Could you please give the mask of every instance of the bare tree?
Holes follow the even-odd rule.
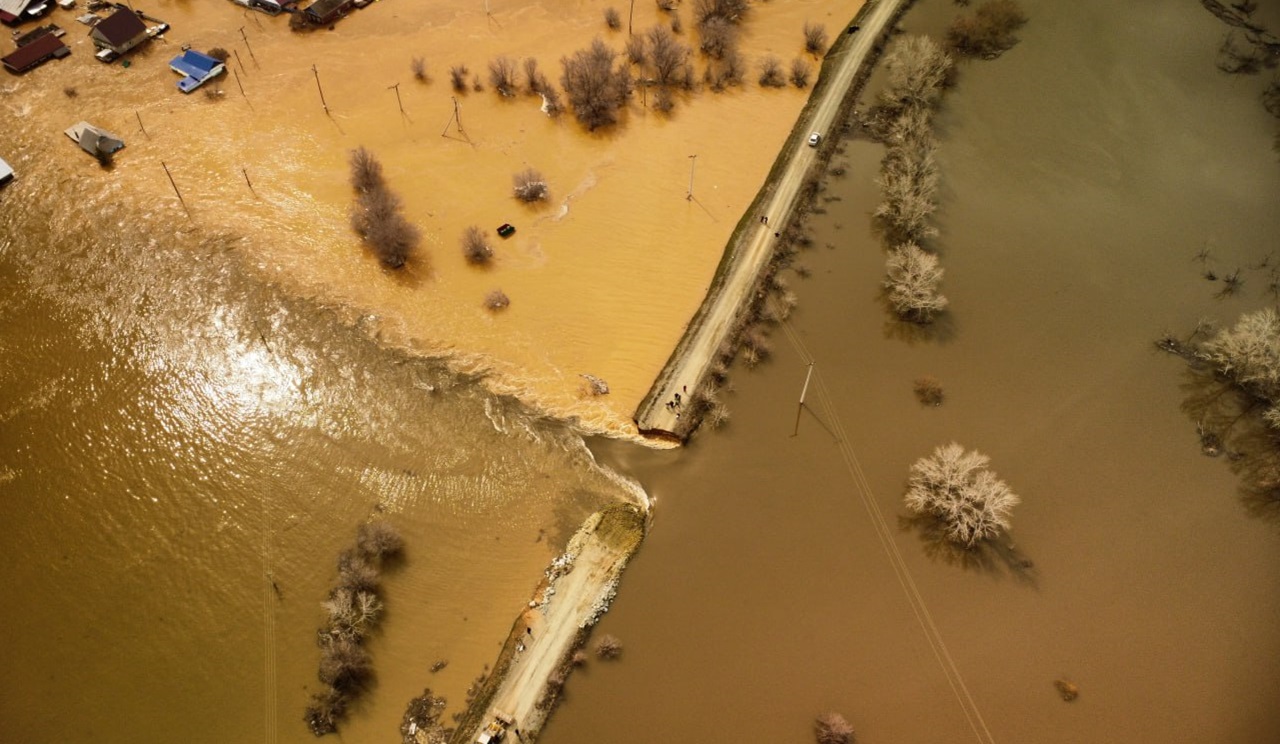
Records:
[[[543,109],[549,116],[556,117],[564,110],[559,91],[547,82],[543,78],[545,84],[542,87],[541,93],[544,102]]]
[[[617,54],[597,37],[588,49],[576,51],[572,57],[562,58],[563,74],[562,85],[578,120],[590,130],[616,123],[619,111],[630,91],[630,79],[628,70],[624,67],[615,69],[614,64]]]
[[[514,59],[501,54],[500,56],[490,61],[488,66],[490,83],[501,96],[508,97],[515,96],[517,89],[517,65]]]
[[[362,192],[384,187],[385,183],[381,164],[369,150],[362,146],[352,151],[350,155],[350,183],[355,190]]]
[[[539,172],[532,168],[527,168],[513,175],[513,191],[518,200],[528,203],[543,201],[549,198],[549,189],[545,177]]]
[[[674,97],[670,88],[664,87],[659,87],[655,92],[653,104],[654,110],[664,114],[669,114],[674,108],[675,104]]]
[[[884,285],[887,289],[889,302],[895,313],[903,319],[922,324],[930,323],[937,314],[946,308],[948,301],[937,291],[944,272],[939,265],[937,257],[924,251],[913,243],[906,243],[893,250],[887,261]]]
[[[828,712],[818,716],[815,720],[814,727],[817,744],[852,744],[854,735],[854,729],[843,716],[835,712]]]
[[[1027,17],[1017,0],[989,0],[976,8],[972,15],[962,15],[957,17],[947,32],[947,43],[957,54],[987,58],[994,58],[1018,43],[1014,33],[1028,21]]]
[[[810,53],[816,55],[821,55],[826,49],[829,41],[825,26],[821,24],[814,24],[806,21],[804,25],[804,40],[805,50]]]
[[[604,10],[604,19],[607,26],[610,30],[619,30],[621,27],[621,18],[619,12],[613,7],[609,7]]]
[[[686,68],[690,54],[689,47],[676,39],[669,29],[664,26],[658,25],[651,28],[647,33],[650,62],[653,68],[655,81],[662,86],[671,85],[686,77]]]
[[[799,89],[804,89],[808,87],[812,68],[807,61],[799,56],[792,61],[790,79],[792,84]]]
[[[760,75],[758,81],[759,85],[763,87],[771,87],[778,88],[785,87],[787,83],[786,78],[783,72],[780,60],[776,57],[770,55],[761,60],[760,65]]]
[[[1195,349],[1196,357],[1209,364],[1222,376],[1229,380],[1247,394],[1271,405],[1280,403],[1280,316],[1274,308],[1266,308],[1242,315],[1232,327],[1223,329]]]
[[[465,93],[467,89],[467,75],[470,73],[466,65],[456,65],[450,68],[450,79],[452,89],[456,92]]]
[[[940,521],[948,540],[969,548],[1010,528],[1010,510],[1021,500],[987,468],[990,458],[976,451],[967,451],[955,442],[937,448],[930,457],[921,458],[911,468],[905,503],[908,509],[915,514],[932,516]]]
[[[426,66],[426,60],[422,57],[413,57],[411,61],[411,71],[415,79],[424,83],[429,81]]]
[[[473,264],[485,264],[492,258],[493,250],[483,232],[478,226],[471,225],[465,229],[461,240],[463,254],[467,261]]]
[[[896,43],[886,58],[888,81],[882,100],[888,105],[900,107],[915,105],[932,107],[940,96],[953,63],[951,58],[928,36],[916,35],[904,37]]]

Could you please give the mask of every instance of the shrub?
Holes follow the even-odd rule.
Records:
[[[421,82],[428,82],[425,58],[421,57],[413,57],[410,66],[414,78]]]
[[[671,17],[670,27],[673,33],[678,34],[683,33],[683,27],[681,19],[678,14],[673,13]]]
[[[575,115],[582,124],[591,130],[616,123],[619,111],[630,91],[630,77],[625,68],[615,69],[614,64],[617,55],[597,37],[588,49],[576,51],[572,57],[562,58],[563,74],[561,84],[568,96]]]
[[[1213,367],[1217,373],[1254,398],[1273,405],[1280,402],[1280,315],[1272,307],[1241,315],[1234,326],[1221,330],[1196,348],[1195,356]]]
[[[767,56],[760,62],[760,75],[758,81],[759,85],[763,87],[769,87],[780,88],[786,85],[786,78],[782,70],[781,62],[775,56]]]
[[[452,89],[456,92],[465,93],[467,89],[467,84],[466,79],[469,72],[468,68],[464,65],[457,65],[450,68],[450,79]]]
[[[654,110],[664,114],[669,114],[674,108],[675,104],[674,97],[670,89],[666,87],[660,87],[655,91],[653,106]]]
[[[291,31],[298,32],[308,30],[312,27],[304,13],[300,12],[294,12],[290,14],[288,25]]]
[[[350,157],[350,183],[355,190],[362,192],[384,187],[385,183],[381,164],[369,150],[361,146],[351,152]]]
[[[944,400],[944,391],[939,381],[931,376],[923,376],[913,381],[913,392],[922,405],[933,406],[940,406]]]
[[[400,556],[404,549],[404,541],[398,530],[388,522],[381,519],[359,525],[357,532],[356,547],[360,554],[369,560],[384,561],[391,558]]]
[[[743,17],[748,9],[747,0],[695,0],[693,13],[696,23],[700,26],[705,25],[709,20],[720,19],[732,24],[738,23]]]
[[[225,48],[219,47],[214,47],[209,50],[208,55],[209,56],[223,63],[227,62],[231,55]]]
[[[799,89],[803,89],[808,87],[811,72],[811,68],[808,62],[798,56],[792,61],[790,79],[792,84]]]
[[[810,53],[816,55],[820,55],[826,50],[828,43],[828,36],[823,24],[813,24],[806,21],[803,29],[805,50]]]
[[[76,98],[78,95],[78,91],[76,87],[72,86],[64,86],[63,91],[64,95],[68,98]]]
[[[490,310],[498,310],[506,308],[510,305],[510,301],[507,295],[499,289],[490,292],[486,295],[484,303],[485,307]]]
[[[947,31],[947,45],[959,55],[993,58],[1017,44],[1017,37],[1013,34],[1029,20],[1017,0],[989,0],[976,8],[973,14],[958,16]]]
[[[543,201],[549,198],[549,189],[545,179],[541,173],[531,168],[527,168],[513,176],[513,190],[517,199],[527,203]]]
[[[509,57],[502,55],[490,61],[488,66],[490,83],[498,93],[504,97],[511,97],[516,94],[517,84],[517,66],[515,60]]]
[[[940,521],[949,540],[965,547],[972,547],[981,541],[993,537],[1010,528],[1009,515],[1011,509],[1021,500],[986,467],[990,459],[976,451],[967,451],[955,442],[936,448],[932,456],[922,458],[912,465],[905,501],[907,508],[915,514],[932,516]]]
[[[612,30],[619,30],[621,27],[621,18],[619,12],[614,7],[609,7],[604,10],[604,19],[607,27]]]
[[[468,262],[477,265],[487,263],[492,257],[493,251],[484,234],[478,226],[471,225],[465,229],[461,240],[463,254]]]
[[[843,716],[834,712],[827,712],[817,717],[814,722],[815,736],[817,744],[851,744],[854,739],[854,729]]]
[[[893,310],[900,318],[921,324],[927,324],[948,305],[948,300],[937,291],[944,271],[939,265],[937,257],[924,251],[913,243],[905,243],[891,252],[886,265],[886,278],[883,285],[888,289],[888,299]]]
[[[544,85],[541,92],[544,102],[543,108],[548,115],[554,117],[559,115],[564,110],[559,91],[548,83]]]
[[[596,653],[598,658],[606,660],[610,660],[618,658],[622,651],[622,645],[619,639],[612,635],[606,634],[596,643]]]
[[[624,52],[629,63],[635,65],[644,65],[647,59],[647,55],[645,43],[645,39],[643,35],[631,35],[625,45]]]

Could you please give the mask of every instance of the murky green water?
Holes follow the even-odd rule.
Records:
[[[1202,456],[1184,403],[1194,391],[1181,360],[1156,351],[1152,342],[1165,329],[1189,330],[1202,315],[1223,320],[1274,301],[1262,263],[1280,236],[1280,167],[1270,146],[1276,123],[1256,101],[1265,79],[1224,77],[1212,65],[1224,28],[1197,3],[1027,2],[1030,19],[1019,46],[998,61],[966,64],[938,119],[944,198],[938,221],[950,316],[934,338],[912,338],[887,321],[879,291],[885,256],[870,223],[880,146],[848,143],[849,175],[828,184],[827,214],[814,218],[817,248],[803,256],[813,278],[792,281],[801,300],[793,327],[820,372],[793,438],[805,358],[776,332],[776,359],[759,374],[737,373],[730,428],[678,453],[643,454],[605,442],[606,459],[640,478],[659,501],[654,527],[601,629],[623,640],[624,659],[574,677],[542,740],[550,744],[671,741],[813,742],[812,717],[831,708],[849,717],[861,742],[1273,741],[1280,737],[1280,721],[1270,692],[1279,684],[1280,524],[1242,495],[1227,462]],[[908,468],[916,458],[953,439],[991,455],[993,467],[1024,500],[1014,511],[1012,539],[1027,568],[997,560],[959,564],[899,520]],[[958,9],[950,2],[923,0],[904,19],[909,32],[939,32]],[[1245,291],[1225,298],[1194,257],[1207,242],[1218,273],[1242,266]],[[927,373],[941,380],[948,398],[940,409],[923,409],[911,394],[911,380]],[[879,537],[868,504],[882,512],[907,573],[896,573],[891,550]],[[1080,685],[1080,698],[1065,704],[1052,686],[1061,677]],[[840,441],[855,454],[856,467],[841,456]]]

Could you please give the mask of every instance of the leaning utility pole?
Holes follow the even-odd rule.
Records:
[[[388,86],[388,89],[394,89],[395,91],[398,105],[401,115],[406,114],[402,104],[399,88],[400,84],[398,82],[392,86]]]
[[[320,80],[316,66],[313,63],[312,69],[316,82],[322,104],[326,115],[329,115],[329,109],[326,102],[321,85]]]
[[[239,29],[247,49],[249,52],[253,61],[255,62],[255,67],[260,67],[260,66],[256,59],[256,55],[254,55],[244,30],[244,26]]]
[[[187,215],[190,219],[190,212],[167,166],[164,161],[160,161],[169,180]]]
[[[696,165],[696,160],[697,154],[688,156],[691,160],[691,166],[689,183],[687,196],[686,199],[692,201],[693,195],[694,169]]]

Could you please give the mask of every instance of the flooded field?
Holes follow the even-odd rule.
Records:
[[[1270,144],[1276,127],[1256,98],[1267,80],[1224,76],[1213,65],[1225,28],[1197,3],[1028,3],[1021,44],[997,61],[966,63],[938,118],[944,190],[937,241],[951,312],[938,338],[906,339],[888,319],[878,294],[885,256],[870,223],[880,146],[849,142],[849,176],[829,180],[827,214],[813,218],[817,247],[802,256],[813,278],[792,281],[801,303],[792,325],[819,372],[793,438],[806,359],[782,333],[775,333],[776,358],[758,374],[736,373],[729,426],[680,452],[648,453],[616,443],[598,443],[602,458],[643,481],[658,503],[655,525],[601,629],[623,640],[624,659],[574,677],[542,740],[550,744],[711,740],[810,743],[812,716],[833,708],[850,718],[861,742],[1191,740],[1248,743],[1280,738],[1280,721],[1269,693],[1280,681],[1275,621],[1280,613],[1280,521],[1241,494],[1227,462],[1200,455],[1194,421],[1182,408],[1195,389],[1180,360],[1155,350],[1152,341],[1167,329],[1187,333],[1203,315],[1223,322],[1272,302],[1264,263],[1280,233],[1280,170]],[[1023,501],[1012,513],[1016,562],[959,563],[898,520],[909,464],[951,439],[983,452]],[[908,31],[938,33],[957,11],[951,3],[925,0],[905,17]],[[922,408],[911,395],[911,380],[927,373],[939,378],[948,396],[940,409]],[[1229,298],[1201,273],[1240,268],[1244,290]],[[898,575],[869,506],[879,507],[909,574]],[[1061,677],[1079,684],[1080,698],[1065,704],[1052,684]],[[843,459],[838,433],[856,459]],[[1207,245],[1207,268],[1194,258]]]
[[[452,353],[456,367],[493,371],[490,388],[514,393],[594,430],[628,435],[632,414],[698,305],[731,230],[760,185],[808,93],[755,85],[759,59],[774,54],[785,64],[803,52],[803,23],[824,23],[833,34],[858,11],[860,0],[832,0],[755,4],[741,28],[747,83],[727,92],[680,95],[670,117],[651,111],[652,96],[638,90],[616,130],[587,133],[569,114],[553,120],[542,113],[538,96],[499,97],[488,83],[488,63],[496,57],[531,58],[558,85],[562,59],[599,36],[620,52],[627,32],[606,29],[602,2],[378,2],[327,30],[290,34],[285,17],[269,18],[222,0],[152,0],[145,8],[173,25],[166,42],[145,49],[130,68],[99,65],[69,12],[54,17],[72,30],[72,56],[1,85],[0,105],[18,124],[8,158],[24,177],[14,188],[47,188],[52,179],[87,178],[118,187],[178,222],[186,219],[160,164],[166,162],[198,225],[251,237],[242,248],[260,274],[325,303],[341,303],[375,314],[386,341],[417,350]],[[403,198],[407,217],[424,231],[423,259],[401,275],[388,276],[347,227],[352,194],[347,178],[348,152],[365,145],[383,161],[390,186]],[[166,62],[181,44],[233,50],[232,73],[219,82],[222,97],[181,96]],[[82,118],[122,135],[129,144],[110,175],[68,146],[60,131]],[[518,227],[515,236],[497,243],[493,267],[479,270],[464,263],[459,240],[469,224],[492,232],[505,221]],[[540,170],[550,182],[551,199],[543,208],[524,207],[511,196],[512,175],[528,166]],[[636,3],[633,26],[638,33],[671,20],[650,2]],[[486,90],[455,93],[449,86],[449,69],[464,64]],[[602,399],[583,398],[581,373],[605,378],[613,392]],[[482,309],[484,295],[497,287],[511,298],[511,307],[497,316]],[[691,2],[678,8],[686,42],[694,40]],[[429,83],[413,79],[412,58],[424,57]],[[455,97],[460,106],[462,131],[452,124]],[[686,200],[692,170],[695,201]]]

